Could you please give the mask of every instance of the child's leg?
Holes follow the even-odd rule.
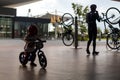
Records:
[[[34,62],[36,58],[36,54],[34,53],[33,53],[32,52],[31,63],[35,63]]]
[[[24,54],[26,58],[28,56],[28,52],[25,51]]]
[[[36,58],[36,53],[34,52],[32,52],[31,61],[31,66],[37,66],[34,62]]]

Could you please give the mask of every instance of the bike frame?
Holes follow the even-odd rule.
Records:
[[[108,26],[111,30],[111,32],[112,32],[114,28],[112,24],[108,22],[109,19],[113,17],[114,16],[108,17],[110,18],[105,18],[104,20],[105,15],[106,16],[103,12],[102,14],[103,16],[102,20],[104,24],[105,30],[108,28],[106,28],[106,24],[107,22]]]
[[[118,28],[114,28],[113,25],[108,21],[109,19],[114,17],[114,15],[112,15],[111,17],[108,18],[106,16],[104,13],[101,14],[103,15],[102,21],[104,22],[104,26],[106,30],[106,22],[108,24],[108,26],[110,28],[110,33],[109,34],[107,34],[106,44],[107,44],[107,46],[109,46],[111,49],[117,49],[119,46],[118,46],[118,41],[117,40],[120,40],[118,39],[120,35],[119,31],[120,32],[120,30]],[[112,43],[115,47],[110,47],[109,43],[108,43],[108,40],[109,40],[108,38],[110,37],[110,35],[112,35],[112,41],[114,42]],[[106,18],[105,17],[106,17]],[[117,37],[117,38],[116,38]],[[116,39],[117,39],[117,40]]]
[[[70,27],[72,27],[73,24],[74,24],[74,19],[73,16],[70,13],[65,13],[65,14],[63,14],[63,16],[62,16],[62,23],[61,24],[63,25],[64,31],[62,36],[62,41],[63,41],[63,43],[65,46],[71,46],[73,43],[74,42],[74,37],[72,33],[72,29]],[[68,23],[66,23],[68,21]],[[70,23],[69,20],[70,20]],[[69,18],[67,19],[67,18]],[[70,38],[70,37],[72,37]],[[67,15],[67,16],[66,15]],[[69,17],[68,17],[69,16]],[[66,38],[66,39],[65,39]],[[68,43],[69,42],[69,43]]]

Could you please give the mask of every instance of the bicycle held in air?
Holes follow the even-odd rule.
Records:
[[[47,41],[39,40],[37,40],[33,43],[35,43],[35,49],[34,49],[36,54],[38,55],[39,63],[40,64],[42,68],[46,68],[47,64],[47,60],[45,55],[43,51],[41,50],[43,47],[44,46],[43,43]],[[29,52],[29,53],[26,57],[25,52],[26,51],[24,51],[20,53],[19,56],[19,60],[22,65],[25,65],[29,62],[27,61],[31,61],[32,56],[32,52]]]
[[[66,46],[71,46],[73,44],[74,40],[74,36],[72,32],[72,25],[74,24],[74,20],[73,16],[69,13],[65,13],[64,15],[63,13],[62,19],[62,23],[64,30],[64,32],[62,38],[63,44]]]
[[[107,22],[109,29],[110,27],[110,32],[111,33],[107,34],[106,41],[107,46],[112,49],[119,49],[120,47],[120,28],[119,30],[120,27],[120,11],[116,8],[114,7],[109,8],[106,12],[107,13],[102,13],[103,16],[102,21],[104,22],[105,30],[106,28],[106,24]],[[119,28],[112,26],[115,25],[113,24],[119,24],[118,26],[119,26]]]

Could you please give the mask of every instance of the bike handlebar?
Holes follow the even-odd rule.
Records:
[[[34,42],[40,42],[45,43],[47,41],[45,40],[37,40]]]
[[[102,16],[101,20],[103,21],[107,21],[107,20],[115,17],[114,13],[113,15],[112,13],[111,17],[107,18],[104,19],[105,15],[106,17],[105,13],[102,13],[103,18]]]
[[[47,41],[46,40],[42,40],[43,43]]]

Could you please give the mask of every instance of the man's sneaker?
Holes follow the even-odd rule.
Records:
[[[91,54],[96,55],[100,54],[98,53],[100,52],[96,52],[96,51]]]
[[[36,66],[38,65],[34,63],[30,63],[31,66]]]
[[[86,51],[89,56],[90,52],[89,49],[88,51],[87,49]]]

